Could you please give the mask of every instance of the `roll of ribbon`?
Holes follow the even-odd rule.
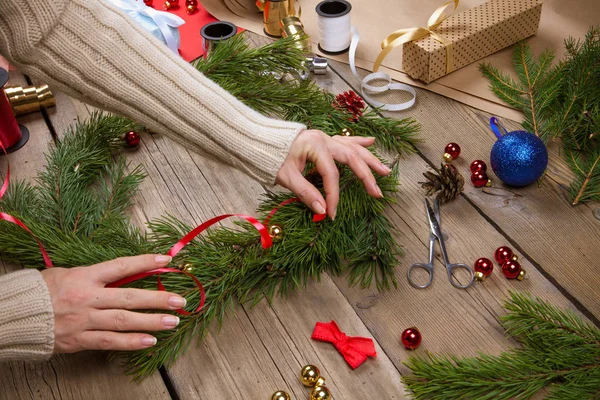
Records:
[[[237,27],[232,23],[224,21],[217,21],[205,25],[201,30],[203,57],[205,58],[222,42],[234,36],[237,32]]]
[[[350,12],[352,8],[351,4],[347,1],[343,0],[326,0],[319,3],[316,7],[316,11],[318,15],[319,49],[326,54],[341,54],[347,51],[350,46],[352,37],[351,32],[351,23]]]
[[[280,26],[282,30],[282,37],[291,37],[295,38],[294,46],[302,51],[306,55],[312,53],[312,45],[309,37],[306,33],[303,25],[299,17],[295,16],[285,16],[280,22]]]
[[[20,116],[39,111],[42,107],[45,109],[56,105],[56,100],[54,96],[47,85],[44,84],[39,86],[31,86],[27,87],[15,86],[5,88],[4,91],[14,112],[15,116]]]
[[[3,88],[8,81],[8,72],[5,70],[0,68],[0,140],[5,148],[5,153],[10,153],[15,151],[24,146],[27,142],[29,138],[29,132],[26,127],[17,123],[11,106]]]
[[[269,36],[278,38],[283,36],[283,32],[280,23],[281,20],[288,16],[295,15],[295,11],[294,0],[264,0],[263,12],[264,32]]]

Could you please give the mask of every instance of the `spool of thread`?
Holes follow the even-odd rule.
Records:
[[[265,0],[264,3],[263,10],[264,32],[269,36],[277,38],[284,36],[280,23],[286,16],[295,15],[295,11],[294,0]]]
[[[8,99],[3,90],[0,90],[0,140],[1,140],[8,153],[14,152],[25,145],[29,138],[29,132],[26,127],[18,124]],[[8,72],[0,67],[0,89],[4,87],[8,81]]]
[[[56,106],[56,100],[49,88],[48,85],[42,84],[44,85],[36,86],[22,87],[18,86],[6,87],[4,90],[15,116],[20,116],[38,111],[42,108],[46,109],[50,107]]]
[[[237,27],[232,23],[224,21],[217,21],[205,25],[201,30],[202,43],[203,57],[205,58],[221,43],[234,36],[237,32]]]
[[[280,22],[280,27],[282,31],[282,37],[291,37],[295,38],[294,47],[300,49],[303,53],[303,54],[307,55],[312,53],[312,46],[309,35],[305,33],[304,27],[299,17],[295,16],[285,16]]]
[[[327,59],[319,57],[306,57],[305,65],[309,72],[313,73],[315,75],[323,75],[327,73],[328,63]]]
[[[318,15],[319,49],[324,53],[333,55],[345,53],[349,50],[352,38],[350,12],[352,8],[351,4],[347,1],[343,0],[326,0],[319,3],[316,7],[316,11]]]

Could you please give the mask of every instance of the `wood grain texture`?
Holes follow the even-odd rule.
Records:
[[[465,198],[475,206],[483,217],[494,224],[504,237],[490,246],[495,247],[505,244],[510,244],[542,273],[560,286],[562,291],[575,299],[594,316],[596,323],[600,317],[600,276],[597,272],[600,256],[600,220],[593,215],[599,206],[596,202],[572,208],[566,196],[566,187],[572,175],[558,153],[558,143],[550,144],[550,159],[547,177],[539,188],[536,184],[523,188],[512,188],[501,183],[489,168],[494,187],[490,189],[476,189],[468,182],[470,161],[481,159],[489,163],[489,151],[496,140],[487,123],[490,115],[424,90],[418,90],[417,104],[412,110],[384,115],[397,118],[412,115],[422,123],[422,135],[425,141],[417,147],[428,164],[439,165],[445,144],[456,141],[462,148],[461,156],[453,163],[466,178]],[[330,62],[334,69],[342,78],[356,87],[359,83],[347,65],[336,62]],[[377,97],[381,99],[394,100],[396,95],[387,93]],[[520,129],[517,123],[506,122],[508,130]],[[479,240],[480,236],[473,234],[471,238]],[[481,255],[492,255],[489,250]]]
[[[170,399],[169,394],[159,373],[156,373],[140,384],[131,383],[131,378],[124,375],[123,369],[117,362],[108,360],[106,354],[101,352],[84,352],[75,354],[53,356],[49,362],[36,363],[12,362],[0,365],[0,400],[31,399],[121,399],[125,392],[128,398],[153,399]],[[23,179],[31,181],[45,165],[44,154],[54,139],[40,112],[19,118],[19,122],[28,127],[31,137],[26,146],[10,155],[11,171],[11,179]],[[65,122],[75,122],[77,115],[75,109],[84,110],[86,106],[61,93],[56,93],[57,107],[49,113],[52,118],[61,119]],[[27,82],[21,74],[12,70],[9,84],[26,86]],[[6,273],[19,269],[18,265],[9,265],[2,263],[0,267],[0,273]],[[4,175],[6,165],[2,163],[0,171]]]

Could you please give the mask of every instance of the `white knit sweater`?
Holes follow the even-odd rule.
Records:
[[[263,183],[273,183],[294,139],[306,126],[267,118],[245,106],[231,95],[201,74],[136,24],[124,13],[102,0],[0,0],[0,53],[22,71],[89,104],[129,117],[158,133],[164,133],[187,147],[232,165]],[[25,271],[0,278],[0,359],[42,358],[50,355],[53,348],[53,315],[49,294],[38,271]]]

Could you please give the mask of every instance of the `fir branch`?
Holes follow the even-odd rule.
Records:
[[[463,398],[484,399],[528,399],[544,388],[550,388],[549,399],[570,399],[595,398],[600,390],[600,331],[570,311],[561,310],[538,298],[513,292],[505,304],[508,314],[501,318],[504,328],[520,342],[523,347],[509,350],[497,356],[483,355],[462,358],[431,355],[425,357],[412,357],[404,363],[413,371],[413,375],[402,378],[410,394],[416,399],[434,399],[439,400]]]

